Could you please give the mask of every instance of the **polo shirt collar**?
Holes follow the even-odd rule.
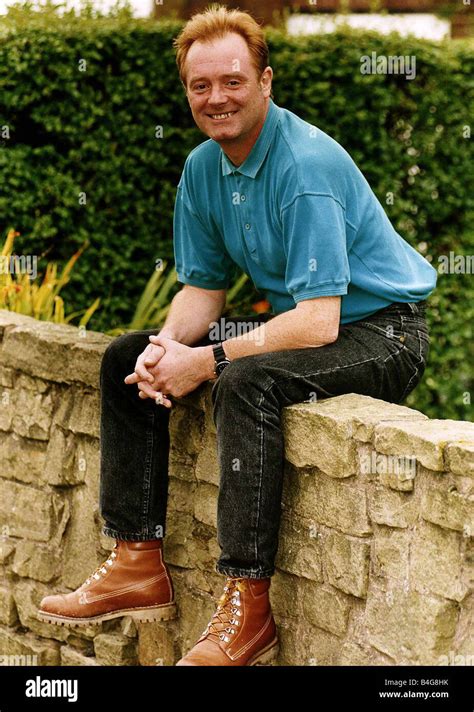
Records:
[[[240,173],[251,178],[255,178],[257,173],[264,161],[271,143],[275,134],[279,118],[279,109],[274,103],[270,98],[268,111],[262,128],[255,143],[252,148],[244,163],[237,167],[231,162],[221,148],[221,164],[222,172],[223,176],[235,173]]]

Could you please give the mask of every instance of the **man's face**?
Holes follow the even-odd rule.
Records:
[[[189,49],[185,65],[186,88],[187,96],[195,122],[203,133],[218,142],[236,144],[246,139],[257,126],[261,126],[266,113],[267,101],[271,91],[272,70],[268,66],[260,77],[252,61],[248,46],[243,38],[238,34],[230,33],[224,37],[205,42],[195,41]]]

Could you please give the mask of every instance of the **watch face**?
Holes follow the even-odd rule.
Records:
[[[224,360],[216,364],[216,371],[217,375],[220,375],[225,368],[230,362],[229,360]]]

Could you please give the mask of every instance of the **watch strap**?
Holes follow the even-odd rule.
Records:
[[[221,343],[220,343],[212,345],[215,360],[217,364],[218,362],[225,360],[223,359],[228,360],[224,350]]]

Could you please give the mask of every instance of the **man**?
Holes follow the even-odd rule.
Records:
[[[183,289],[174,297],[165,326],[159,331],[139,331],[119,337],[107,349],[101,367],[101,512],[105,522],[104,533],[117,539],[111,557],[75,592],[42,600],[40,617],[65,624],[88,623],[127,614],[141,620],[161,620],[174,616],[174,594],[169,570],[162,557],[162,540],[165,530],[168,466],[168,417],[173,397],[182,397],[210,379],[221,474],[218,503],[218,541],[222,552],[215,569],[227,577],[216,611],[199,640],[177,665],[251,665],[273,660],[279,647],[268,591],[278,545],[284,454],[280,409],[293,403],[355,392],[400,403],[422,378],[430,345],[424,313],[426,299],[436,284],[436,270],[397,234],[363,176],[345,150],[326,134],[274,103],[271,94],[272,71],[262,30],[247,13],[215,7],[190,19],[175,42],[179,71],[196,125],[210,138],[189,154],[177,191],[174,228],[176,267]],[[272,304],[272,314],[255,320],[248,332],[212,343],[210,327],[220,318],[235,263],[248,273]]]

